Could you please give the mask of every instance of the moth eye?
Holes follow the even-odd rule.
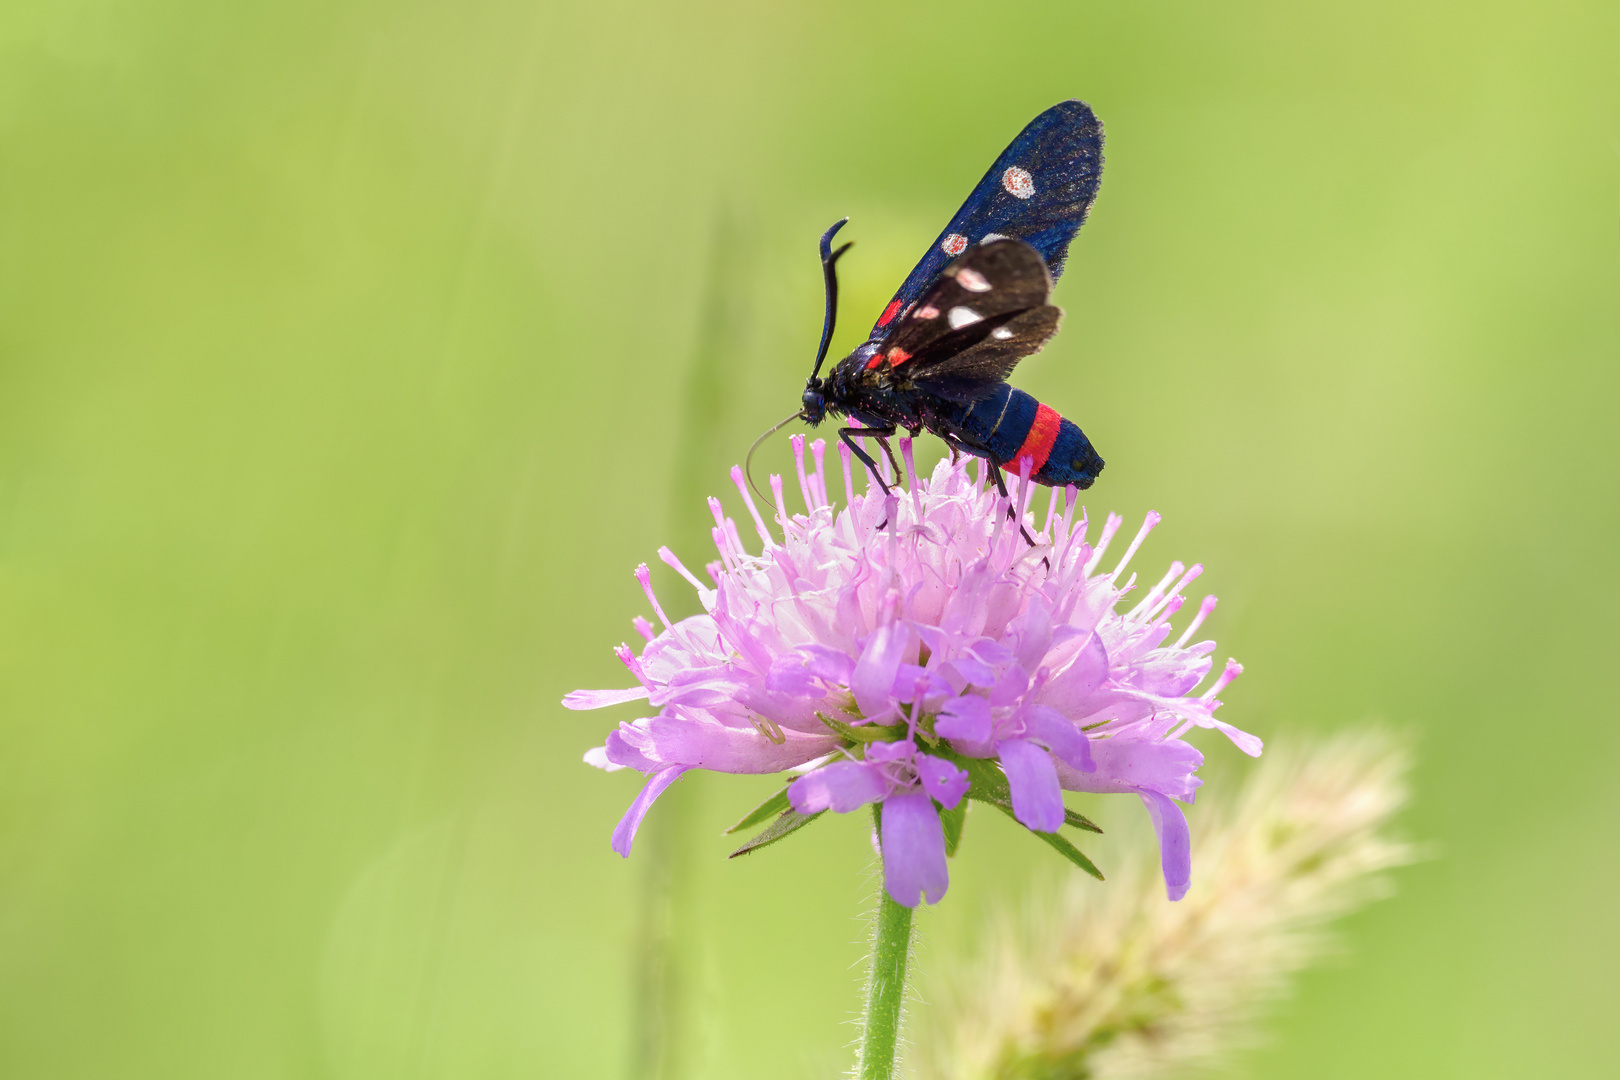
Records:
[[[947,317],[950,327],[955,330],[983,320],[981,315],[971,309],[963,306],[957,306],[949,310]]]
[[[979,293],[990,291],[992,287],[990,282],[979,272],[970,268],[964,267],[956,274],[955,279],[960,286],[969,291]]]
[[[940,313],[938,309],[930,305],[926,305],[916,310],[913,317],[922,320],[932,320],[938,317]]]
[[[1013,332],[1004,327],[998,327],[991,332],[991,337],[997,340],[1008,340],[1014,336]]]

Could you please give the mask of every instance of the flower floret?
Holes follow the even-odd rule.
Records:
[[[1053,492],[1042,519],[1033,509],[1027,467],[1007,500],[965,461],[942,461],[925,480],[917,477],[908,440],[901,441],[909,482],[887,497],[868,481],[865,493],[855,494],[849,449],[841,444],[845,501],[835,508],[828,496],[823,443],[814,443],[814,469],[806,470],[803,437],[793,439],[803,513],[773,512],[780,537],[770,529],[737,468],[731,473],[761,546],[757,555],[744,544],[736,522],[711,498],[717,555],[704,584],[666,548],[659,556],[696,589],[703,613],[670,623],[644,564],[636,574],[661,629],[637,616],[640,654],[623,645],[615,651],[639,685],[623,690],[578,690],[563,700],[568,708],[589,709],[645,699],[652,714],[620,725],[585,760],[604,769],[634,768],[650,778],[614,833],[614,850],[628,856],[638,825],[656,798],[690,768],[737,773],[802,772],[785,790],[794,814],[877,806],[886,888],[899,903],[936,902],[949,884],[941,810],[954,810],[964,797],[984,798],[963,766],[979,758],[999,765],[1011,813],[1030,830],[1055,834],[1066,822],[1063,790],[1138,794],[1156,828],[1168,895],[1177,900],[1190,885],[1190,840],[1179,802],[1193,801],[1202,755],[1183,738],[1193,726],[1218,729],[1247,754],[1260,754],[1260,740],[1215,718],[1218,696],[1243,669],[1230,661],[1206,690],[1215,643],[1191,640],[1216,606],[1208,596],[1172,643],[1172,624],[1202,566],[1177,563],[1138,599],[1136,578],[1123,573],[1160,518],[1150,513],[1118,562],[1105,573],[1100,566],[1123,521],[1109,514],[1093,543],[1084,514],[1075,521],[1077,491]],[[782,481],[772,476],[772,497],[782,507]]]

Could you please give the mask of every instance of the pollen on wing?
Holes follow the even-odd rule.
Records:
[[[968,242],[966,237],[955,233],[947,235],[941,244],[942,251],[953,257],[960,254],[966,249]]]
[[[950,309],[947,315],[948,322],[953,330],[981,321],[982,317],[976,312],[964,306],[958,306]]]
[[[1005,170],[1002,179],[1003,186],[1011,194],[1020,199],[1030,199],[1035,193],[1035,188],[1031,174],[1027,171],[1017,166],[1012,166]]]
[[[990,282],[980,272],[964,266],[956,275],[955,279],[960,286],[971,292],[980,293],[989,291],[992,287]]]

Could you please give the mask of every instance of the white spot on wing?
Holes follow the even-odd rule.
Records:
[[[963,306],[958,306],[950,309],[947,316],[950,327],[955,330],[983,320],[981,315],[971,309]]]
[[[954,233],[949,235],[941,242],[941,247],[944,252],[953,257],[960,254],[966,249],[968,241],[966,237]]]
[[[996,240],[1007,239],[1007,235],[992,232],[985,235],[979,242],[982,245]]]
[[[938,317],[940,313],[939,310],[931,305],[926,305],[916,310],[914,317],[921,320],[932,320]]]
[[[1035,188],[1031,174],[1027,171],[1017,166],[1012,166],[1005,170],[1002,179],[1003,186],[1009,193],[1020,199],[1030,199],[1035,193]]]
[[[1004,327],[999,327],[991,331],[991,337],[997,340],[1007,340],[1013,337],[1013,332]]]
[[[969,291],[979,293],[990,291],[992,285],[980,272],[964,266],[956,275],[955,279],[960,286]]]

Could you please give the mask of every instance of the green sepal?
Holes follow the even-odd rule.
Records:
[[[1079,868],[1101,881],[1106,880],[1101,872],[1085,855],[1059,834],[1031,830],[1019,823],[1020,827],[1024,828],[1039,839],[1052,847]],[[998,802],[991,802],[1016,822],[1016,818],[1010,804],[1004,805]]]
[[[809,815],[801,814],[790,808],[781,813],[768,827],[731,853],[730,858],[750,853],[783,839],[825,814],[825,810]]]
[[[790,808],[786,786],[766,800],[740,820],[725,830],[723,834],[728,835],[757,825],[767,820],[773,815]]]
[[[944,833],[946,855],[955,856],[962,837],[969,801],[965,796],[951,809],[940,809],[939,816]]]
[[[872,724],[857,727],[835,718],[817,712],[817,716],[823,724],[846,740],[857,743],[869,743],[881,741],[900,741],[906,737],[906,727],[902,725],[885,726]]]
[[[971,784],[967,797],[995,805],[1005,810],[1011,811],[1010,789],[1004,773],[989,759],[970,758],[948,750],[944,754],[969,773]],[[1074,810],[1065,807],[1065,823],[1070,826],[1101,835],[1104,831],[1088,818]]]

